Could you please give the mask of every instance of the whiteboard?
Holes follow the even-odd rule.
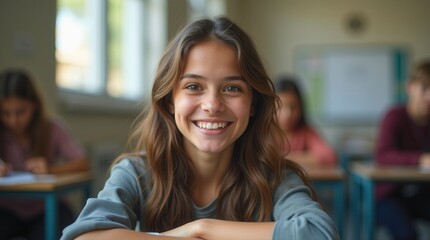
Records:
[[[301,52],[296,59],[295,70],[301,82],[304,94],[307,110],[312,118],[325,121],[336,122],[365,122],[379,120],[389,107],[400,100],[399,96],[403,90],[403,83],[405,79],[406,59],[406,51],[397,48],[385,47],[342,47],[344,48],[314,49],[307,48],[305,52]]]

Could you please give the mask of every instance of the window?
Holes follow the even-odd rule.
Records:
[[[191,20],[202,17],[214,17],[220,15],[225,15],[226,13],[226,4],[225,0],[189,0],[187,1],[188,5],[188,18]]]
[[[56,74],[56,83],[60,91],[60,97],[67,106],[72,109],[95,108],[127,110],[137,102],[148,96],[153,73],[166,43],[166,5],[165,0],[58,0],[56,28],[56,57],[57,61]]]

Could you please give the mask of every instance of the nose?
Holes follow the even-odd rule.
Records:
[[[201,105],[201,108],[205,111],[212,115],[216,113],[221,112],[225,110],[225,106],[224,101],[220,93],[216,92],[212,92],[205,95],[205,97]]]

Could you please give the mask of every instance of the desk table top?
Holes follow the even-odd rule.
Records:
[[[0,191],[18,191],[16,192],[23,191],[52,191],[64,187],[76,184],[80,184],[87,183],[93,180],[93,176],[92,172],[88,171],[89,172],[83,172],[63,174],[55,175],[49,179],[45,179],[37,180],[33,182],[29,183],[24,183],[9,185],[0,185]]]
[[[342,168],[337,166],[333,167],[316,167],[312,166],[312,167],[308,166],[304,166],[304,169],[307,173],[310,178],[314,181],[340,181],[344,180],[345,176],[345,172]]]
[[[379,165],[372,163],[353,162],[351,166],[351,172],[358,175],[375,180],[386,181],[430,181],[430,170],[422,169],[416,166],[401,166],[383,165]]]

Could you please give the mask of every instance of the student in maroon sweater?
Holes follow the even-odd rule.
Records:
[[[379,135],[376,150],[376,159],[378,164],[393,165],[416,166],[430,169],[430,60],[426,60],[417,65],[406,85],[406,91],[408,95],[408,99],[405,105],[394,107],[386,114],[381,123]],[[430,220],[430,187],[425,185],[397,184],[378,184],[377,189],[377,222],[389,229],[394,239],[417,239],[417,234],[414,228],[414,219],[419,218]]]

